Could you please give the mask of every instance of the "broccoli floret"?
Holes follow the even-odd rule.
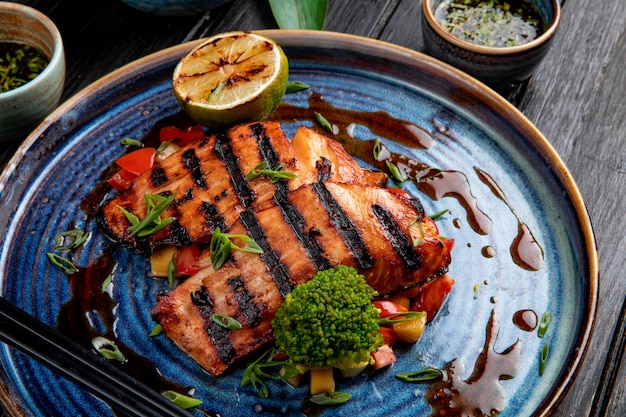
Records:
[[[331,367],[341,369],[356,368],[370,362],[370,354],[383,344],[378,325],[379,312],[371,303],[373,297],[379,295],[354,268],[340,265],[334,268],[319,272],[309,281],[298,286],[285,297],[284,303],[279,309],[272,323],[275,335],[277,348],[288,355],[291,362],[300,369]]]

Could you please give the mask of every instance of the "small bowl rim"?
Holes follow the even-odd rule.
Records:
[[[54,42],[52,53],[48,64],[44,70],[36,77],[24,84],[15,88],[4,92],[0,92],[0,99],[10,99],[14,96],[26,92],[30,89],[36,89],[43,81],[46,75],[60,65],[64,59],[64,48],[62,38],[60,32],[51,19],[41,12],[29,6],[17,3],[7,2],[0,1],[0,13],[4,12],[32,17],[40,22],[50,33]],[[5,39],[1,41],[14,41],[9,39]]]
[[[446,41],[458,47],[478,54],[491,55],[510,55],[527,51],[532,49],[544,43],[549,39],[554,36],[561,20],[561,8],[559,0],[551,0],[554,11],[554,15],[546,31],[530,42],[520,45],[509,47],[493,47],[478,45],[461,39],[451,34],[436,22],[430,0],[422,0],[422,5],[423,15],[429,26],[442,38]]]

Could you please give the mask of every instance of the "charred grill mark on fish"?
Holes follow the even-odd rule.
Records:
[[[312,184],[313,188],[318,196],[324,207],[329,214],[332,221],[352,253],[359,268],[364,269],[370,269],[374,264],[374,260],[368,251],[366,244],[362,239],[358,229],[344,211],[325,186],[323,182],[319,182]]]
[[[231,179],[232,184],[239,199],[243,207],[249,207],[254,201],[255,195],[249,187],[244,175],[241,170],[238,163],[237,157],[233,151],[232,144],[226,132],[216,134],[215,152],[225,163]]]
[[[201,203],[200,209],[201,215],[205,222],[207,228],[214,230],[219,227],[223,231],[227,231],[228,227],[223,217],[215,205],[207,201]]]
[[[240,218],[248,233],[253,240],[263,249],[264,253],[260,255],[277,287],[283,299],[295,286],[295,283],[289,274],[287,268],[280,260],[280,256],[270,245],[264,231],[255,218],[255,213],[249,209],[239,214]]]
[[[290,202],[286,193],[282,190],[277,190],[274,199],[276,205],[280,208],[286,223],[290,225],[293,232],[301,243],[307,254],[315,266],[317,270],[324,270],[333,266],[324,255],[324,251],[320,244],[306,228],[305,221],[302,215]]]
[[[235,355],[235,350],[229,339],[229,331],[215,322],[211,318],[214,313],[214,305],[211,296],[203,285],[200,289],[190,294],[191,300],[196,307],[204,323],[205,330],[212,341],[219,359],[226,364],[231,364]]]
[[[393,248],[403,262],[405,267],[409,270],[416,270],[420,268],[422,262],[420,256],[414,256],[414,246],[410,239],[400,228],[389,211],[380,205],[376,204],[372,206],[373,212],[383,227],[385,233]]]
[[[228,285],[230,286],[235,296],[235,298],[238,304],[238,308],[244,316],[249,327],[256,327],[262,319],[261,310],[257,304],[253,302],[253,296],[245,286],[244,279],[240,276],[235,277],[227,280]]]
[[[162,167],[158,166],[157,166],[152,170],[151,175],[151,180],[153,187],[157,187],[163,184],[167,181],[167,176],[165,171]]]
[[[206,179],[202,170],[201,163],[194,149],[191,148],[184,151],[182,155],[182,159],[184,166],[191,172],[191,177],[198,188],[207,189],[207,184]]]

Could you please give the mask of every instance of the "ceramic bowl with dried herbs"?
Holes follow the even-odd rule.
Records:
[[[426,51],[431,55],[460,69],[498,90],[526,81],[534,72],[550,47],[560,21],[561,10],[559,0],[423,0],[422,5],[423,22],[422,26]]]
[[[28,6],[10,2],[0,2],[0,141],[19,140],[24,138],[58,106],[63,89],[65,78],[65,59],[63,43],[60,33],[52,21],[42,13]]]

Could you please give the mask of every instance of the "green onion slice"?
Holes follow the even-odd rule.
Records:
[[[226,80],[222,80],[218,85],[211,93],[207,99],[208,104],[209,103],[215,99],[221,92],[226,85],[227,81]]]
[[[328,393],[324,393],[316,394],[311,396],[310,401],[316,404],[321,405],[337,405],[345,403],[351,399],[351,394],[343,392],[332,392]]]
[[[394,179],[395,179],[400,182],[404,182],[406,179],[402,174],[399,168],[393,163],[389,161],[385,161],[386,165]]]
[[[110,273],[105,279],[102,284],[101,287],[101,292],[104,293],[107,291],[108,286],[112,283],[113,277],[112,273],[111,275]]]
[[[123,138],[120,142],[121,145],[128,146],[133,146],[140,147],[143,145],[142,144],[139,140],[131,138]]]
[[[217,313],[211,314],[211,320],[223,327],[230,330],[238,330],[242,328],[241,323],[235,319],[227,315]]]
[[[66,273],[70,274],[78,272],[78,268],[69,260],[56,254],[48,252],[47,256],[53,264],[61,269]]]
[[[282,171],[284,164],[282,163],[277,166],[276,169],[267,169],[268,165],[269,165],[268,161],[263,161],[255,166],[246,176],[245,179],[248,181],[254,180],[262,175],[264,175],[268,177],[271,183],[275,183],[281,179],[290,179],[297,178],[297,174],[290,172]]]
[[[215,270],[218,270],[224,263],[232,250],[237,250],[260,254],[264,252],[262,248],[252,239],[246,235],[238,234],[222,233],[219,227],[214,232],[211,239],[210,246],[211,261]],[[232,242],[233,237],[242,240],[245,244],[245,246],[238,246]]]
[[[325,129],[332,133],[333,132],[333,128],[331,124],[322,114],[318,112],[314,112],[316,119],[324,129]]]
[[[428,217],[432,220],[436,220],[447,213],[450,210],[446,209],[443,209],[429,216]]]
[[[90,232],[86,232],[81,229],[74,229],[61,233],[55,237],[55,250],[60,251],[67,251],[72,250],[77,248],[85,242],[90,236]]]
[[[544,312],[542,316],[538,327],[537,334],[539,338],[543,338],[545,335],[547,331],[551,317],[550,313],[548,312]]]
[[[167,267],[168,287],[170,290],[174,288],[176,276],[177,275],[176,266],[176,254],[174,254],[170,260]]]
[[[374,142],[373,149],[372,153],[373,153],[374,160],[378,161],[382,147],[382,145],[379,139],[377,137]]]
[[[164,228],[175,220],[173,217],[163,219],[160,217],[161,213],[171,205],[177,195],[173,194],[167,197],[154,194],[144,194],[148,211],[147,215],[141,220],[135,215],[120,206],[117,206],[123,213],[131,225],[128,229],[130,236],[136,235],[142,237],[155,233]]]
[[[98,353],[106,359],[112,360],[116,360],[123,363],[126,359],[115,343],[115,342],[106,338],[101,336],[97,336],[92,339],[91,343]]]
[[[292,93],[308,89],[311,87],[307,84],[302,82],[296,81],[292,81],[294,82],[288,82],[286,88],[286,93]]]
[[[416,223],[418,223],[420,234],[419,238],[412,237],[412,243],[414,247],[416,247],[420,245],[425,237],[425,231],[423,225],[423,216],[421,215],[412,220],[409,226],[409,227]]]
[[[412,372],[401,373],[396,374],[396,377],[406,382],[424,383],[439,380],[443,375],[442,371],[435,368],[429,367],[424,369]]]
[[[172,390],[168,390],[163,392],[161,394],[175,404],[185,409],[189,409],[198,406],[203,402],[201,400],[176,392]]]
[[[386,317],[378,319],[378,324],[381,325],[392,325],[390,324],[405,322],[416,318],[425,316],[426,314],[425,312],[407,311],[409,312],[404,312],[392,314]]]
[[[154,337],[159,336],[162,332],[162,325],[160,324],[156,324],[153,328],[149,334],[150,337]]]

